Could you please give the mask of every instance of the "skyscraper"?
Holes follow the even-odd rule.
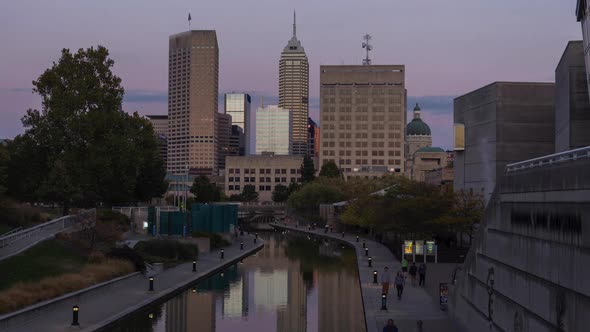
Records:
[[[251,98],[249,94],[241,93],[229,93],[224,95],[224,107],[225,113],[231,115],[232,119],[232,125],[236,125],[241,128],[245,137],[245,155],[249,155],[249,148],[250,132],[249,128],[251,119]]]
[[[228,114],[217,113],[217,130],[218,154],[218,166],[219,170],[225,170],[225,157],[230,154],[230,144],[232,128],[232,117]]]
[[[308,118],[308,150],[307,155],[313,158],[319,156],[320,138],[320,133],[319,128],[315,122],[310,118]]]
[[[273,153],[276,155],[292,155],[292,132],[293,114],[290,110],[283,109],[275,105],[270,105],[265,107],[259,107],[256,114],[256,154],[259,155],[263,153]]]
[[[293,32],[293,36],[282,51],[279,66],[279,106],[284,109],[292,111],[293,117],[293,149],[292,154],[297,155],[305,155],[307,152],[307,127],[309,108],[309,103],[308,99],[309,93],[309,68],[307,56],[296,35],[296,27],[295,14],[294,12]]]
[[[320,166],[329,161],[334,161],[346,177],[377,177],[387,173],[404,173],[404,132],[406,112],[405,67],[401,65],[331,65],[329,66],[320,66],[320,125],[321,129]]]
[[[218,173],[219,152],[217,116],[218,100],[218,81],[219,53],[216,32],[212,30],[197,31],[193,30],[169,36],[169,63],[168,112],[169,126],[167,171],[173,174],[182,174],[188,170],[194,174],[212,175]]]

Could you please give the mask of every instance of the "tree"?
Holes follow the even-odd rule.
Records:
[[[215,184],[210,182],[209,178],[203,175],[202,175],[195,178],[191,188],[190,192],[195,196],[194,201],[198,203],[207,203],[219,201],[221,200],[221,192],[219,188]]]
[[[5,145],[1,143],[0,144],[0,196],[1,196],[6,192],[8,176],[9,154],[7,149]]]
[[[243,202],[254,202],[258,201],[259,194],[256,192],[255,187],[254,185],[245,185],[241,194]]]
[[[70,205],[91,206],[101,203],[108,205],[147,200],[163,194],[166,189],[164,166],[157,151],[157,145],[151,123],[136,113],[132,115],[119,111],[124,93],[120,78],[114,75],[111,70],[114,64],[106,48],[100,46],[96,48],[82,49],[73,54],[67,49],[62,50],[61,57],[34,82],[34,91],[41,96],[41,110],[29,109],[22,120],[26,132],[16,137],[9,147],[10,159],[8,170],[8,194],[24,201],[43,201],[61,204],[65,215]]]
[[[337,165],[332,161],[328,161],[328,162],[324,164],[321,168],[319,175],[320,177],[335,178],[339,178],[341,175],[340,170],[339,170]]]
[[[315,178],[315,167],[313,161],[313,160],[309,155],[305,155],[303,162],[301,166],[301,179],[302,183],[307,183],[313,181]]]
[[[468,233],[471,241],[475,225],[481,221],[485,208],[484,198],[482,194],[470,191],[461,190],[454,193],[453,198],[453,209],[451,213],[451,218],[445,219],[447,225],[454,231],[464,232]],[[460,238],[462,242],[462,236]]]
[[[280,184],[276,185],[273,192],[272,193],[272,200],[275,202],[285,202],[288,198],[290,193],[288,187],[284,185]]]

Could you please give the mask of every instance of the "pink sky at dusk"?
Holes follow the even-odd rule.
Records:
[[[168,36],[188,29],[187,16],[190,10],[192,17],[192,29],[213,29],[217,31],[220,49],[220,94],[232,91],[250,92],[254,110],[261,95],[273,99],[278,93],[278,60],[282,49],[290,37],[293,9],[297,9],[298,35],[308,55],[310,64],[310,96],[312,100],[311,116],[317,119],[319,90],[319,65],[324,64],[359,64],[364,55],[361,47],[361,38],[366,32],[373,35],[373,58],[375,64],[405,64],[410,111],[416,100],[421,103],[425,120],[433,130],[434,144],[449,148],[452,119],[452,98],[495,81],[553,81],[555,68],[568,41],[581,39],[581,28],[574,15],[575,0],[458,0],[444,1],[368,0],[364,1],[342,0],[274,0],[156,1],[135,0],[71,1],[66,0],[46,1],[21,0],[0,2],[0,39],[2,43],[0,67],[0,138],[10,138],[23,131],[19,120],[28,107],[38,107],[39,97],[30,93],[31,82],[57,59],[61,48],[79,49],[99,44],[108,47],[116,63],[115,72],[122,78],[127,94],[123,109],[144,114],[166,114]]]

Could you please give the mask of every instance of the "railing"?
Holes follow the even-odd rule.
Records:
[[[96,210],[94,209],[83,211],[75,215],[64,216],[36,226],[1,236],[0,239],[0,261],[17,254],[56,234],[72,227],[83,221],[90,221],[94,222],[96,219]]]
[[[510,164],[506,166],[505,171],[507,173],[548,165],[565,162],[573,160],[584,159],[590,159],[590,146],[580,148],[558,153],[536,158],[520,162]]]
[[[14,229],[10,231],[0,235],[0,238],[3,238],[20,231],[24,228],[20,227],[15,229]]]

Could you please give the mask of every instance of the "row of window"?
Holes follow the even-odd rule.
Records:
[[[293,177],[289,179],[286,177],[274,177],[274,182],[277,183],[299,182],[301,182],[300,178],[297,178]],[[256,181],[256,177],[244,177],[243,179],[245,183],[255,183]],[[259,180],[260,183],[271,183],[272,178],[270,177],[260,177]],[[228,177],[228,182],[241,182],[241,178],[239,177]]]
[[[240,173],[247,174],[272,174],[272,169],[269,168],[265,169],[247,169],[233,168],[229,168],[228,173],[231,174],[242,174]],[[287,174],[288,169],[282,168],[284,169],[274,169],[274,174]],[[289,169],[290,173],[290,174],[294,175],[295,174],[301,174],[301,169],[297,168],[295,169],[291,168],[293,169]]]
[[[374,159],[370,160],[366,159],[358,159],[354,160],[348,159],[342,159],[338,161],[334,159],[325,159],[323,162],[325,163],[329,161],[332,161],[340,165],[340,166],[345,165],[353,165],[353,164],[358,166],[361,165],[401,165],[401,160],[397,159],[391,159],[387,160],[381,159]]]

